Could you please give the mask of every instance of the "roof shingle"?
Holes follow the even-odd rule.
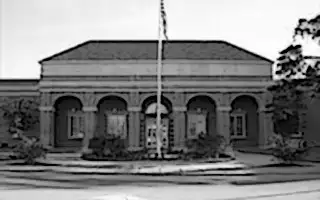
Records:
[[[152,60],[157,59],[158,40],[111,40],[107,41],[101,40],[94,40],[92,41],[88,41],[66,50],[44,59],[39,62],[41,63],[54,60]],[[201,40],[174,40],[164,43],[164,59],[178,59],[201,60],[245,60],[266,61],[272,63],[272,61],[228,42],[219,40],[215,41]]]

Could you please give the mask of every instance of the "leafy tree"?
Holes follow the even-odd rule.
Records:
[[[280,78],[275,84],[267,89],[273,94],[273,103],[268,106],[273,114],[273,119],[275,123],[275,130],[279,133],[286,135],[288,133],[298,129],[299,114],[299,110],[304,107],[304,103],[307,97],[306,96],[311,97],[311,100],[315,98],[317,93],[320,91],[320,78],[319,74],[320,68],[320,60],[316,61],[312,61],[310,56],[305,56],[303,53],[303,45],[300,43],[306,39],[310,39],[320,46],[320,14],[311,19],[300,19],[294,31],[292,44],[280,52],[280,55],[276,62],[276,75]]]
[[[2,110],[3,116],[4,119],[8,120],[9,124],[8,131],[13,137],[24,140],[29,140],[27,141],[31,140],[25,136],[24,133],[34,127],[35,124],[39,122],[39,111],[38,109],[39,105],[37,101],[33,99],[24,99],[26,98],[12,99],[8,98],[3,101],[5,102],[0,108]]]
[[[281,52],[279,57],[276,63],[276,75],[278,75],[283,79],[291,80],[298,77],[306,79],[304,80],[306,81],[300,82],[300,85],[309,89],[314,93],[319,92],[319,79],[320,61],[310,62],[310,60],[313,57],[303,55],[303,48],[301,42],[305,39],[311,39],[320,46],[320,14],[315,17],[309,20],[305,19],[300,19],[294,31],[292,44]]]
[[[35,124],[39,123],[39,112],[38,107],[39,105],[37,100],[21,98],[17,99],[13,99],[7,98],[4,104],[0,106],[0,110],[2,111],[4,119],[8,120],[9,124],[8,131],[13,137],[21,140],[21,142],[17,144],[13,150],[16,154],[16,158],[25,159],[26,164],[35,164],[37,158],[45,156],[46,150],[37,139],[27,137],[24,133],[29,130],[33,128]]]
[[[273,94],[273,102],[267,106],[269,110],[273,115],[274,129],[275,132],[285,136],[291,135],[289,134],[299,131],[299,112],[304,105],[303,102],[303,95],[301,91],[297,89],[296,85],[298,81],[293,81],[281,80],[274,85],[268,88]]]
[[[274,128],[277,135],[273,135],[270,139],[271,149],[274,156],[278,159],[286,163],[290,163],[297,159],[302,155],[309,151],[312,145],[309,144],[302,147],[296,147],[291,145],[292,141],[290,134],[299,131],[300,123],[301,109],[306,106],[306,100],[311,99],[311,101],[315,98],[320,91],[320,59],[317,61],[313,61],[312,57],[303,55],[303,47],[301,43],[306,39],[310,39],[320,46],[320,14],[311,19],[300,19],[294,31],[292,44],[282,51],[281,50],[280,55],[276,62],[276,75],[278,75],[280,79],[275,84],[267,89],[273,94],[273,102],[268,106],[273,114]]]

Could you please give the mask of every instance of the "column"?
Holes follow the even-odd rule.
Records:
[[[96,126],[96,114],[97,108],[95,107],[83,107],[83,110],[85,114],[85,133],[82,143],[83,141],[82,150],[84,152],[88,150],[89,143],[90,139],[94,137],[95,130]]]
[[[40,140],[42,144],[48,147],[50,146],[53,147],[54,145],[54,108],[51,106],[41,106],[40,108],[39,106],[40,114]]]
[[[140,107],[130,107],[128,108],[129,116],[129,120],[128,139],[128,145],[129,143],[128,149],[132,151],[135,151],[140,149],[139,141],[140,137],[140,111],[141,111]]]
[[[186,114],[187,108],[185,107],[173,107],[174,126],[174,145],[173,150],[175,151],[179,151],[185,148],[186,136]]]
[[[227,106],[219,106],[221,107],[217,107],[217,133],[224,136],[228,143],[230,140],[230,115],[231,107]]]
[[[263,148],[264,147],[266,146],[268,141],[268,137],[272,135],[273,133],[273,125],[272,114],[270,113],[266,113],[266,109],[263,107],[264,108],[260,108],[259,113],[259,147]]]

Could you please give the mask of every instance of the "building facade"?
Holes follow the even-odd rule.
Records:
[[[33,131],[45,144],[55,147],[67,147],[78,148],[87,144],[91,137],[105,136],[107,134],[116,134],[125,139],[128,149],[137,150],[145,147],[155,148],[157,84],[156,80],[157,58],[157,41],[88,41],[40,61],[41,67],[41,78],[37,80],[3,80],[0,92],[1,96],[36,98],[40,101],[40,123],[37,131]],[[264,146],[268,137],[273,131],[273,123],[270,115],[265,113],[265,106],[272,101],[272,96],[266,91],[266,87],[272,84],[272,61],[224,41],[170,41],[164,44],[162,75],[162,92],[161,108],[163,140],[163,145],[170,151],[183,149],[187,139],[194,138],[200,133],[205,133],[214,135],[219,134],[235,141],[235,145],[240,147],[253,146]]]

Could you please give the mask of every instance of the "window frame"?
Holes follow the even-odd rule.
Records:
[[[81,139],[84,137],[85,133],[85,119],[84,112],[80,111],[68,111],[67,118],[68,135],[68,139],[71,140]],[[73,130],[74,125],[72,122],[72,118],[75,119],[76,119],[75,125],[78,133],[75,133]],[[81,119],[83,122],[82,127],[81,124]]]
[[[125,133],[123,133],[120,137],[120,139],[126,139],[128,136],[128,113],[127,111],[114,109],[115,110],[109,111],[111,110],[105,111],[104,115],[105,119],[105,124],[104,131],[106,135],[112,134],[108,133],[109,121],[110,116],[123,116],[125,119]]]
[[[232,112],[231,111],[230,118],[230,138],[233,139],[246,139],[247,137],[247,113],[244,111],[239,109]],[[242,134],[240,135],[238,135],[237,128],[237,118],[239,118],[239,116],[242,120]],[[232,121],[232,117],[233,119],[233,123],[231,123]]]
[[[207,126],[208,126],[207,122],[208,112],[206,110],[200,109],[196,109],[192,110],[189,110],[187,113],[187,138],[190,139],[198,139],[200,134],[201,133],[195,133],[195,135],[194,136],[190,136],[193,135],[190,133],[190,129],[193,128],[197,129],[197,127],[192,127],[190,123],[190,119],[191,115],[200,115],[204,116],[205,120],[204,122],[205,124],[205,133],[203,134],[207,135],[208,134],[207,131]]]

